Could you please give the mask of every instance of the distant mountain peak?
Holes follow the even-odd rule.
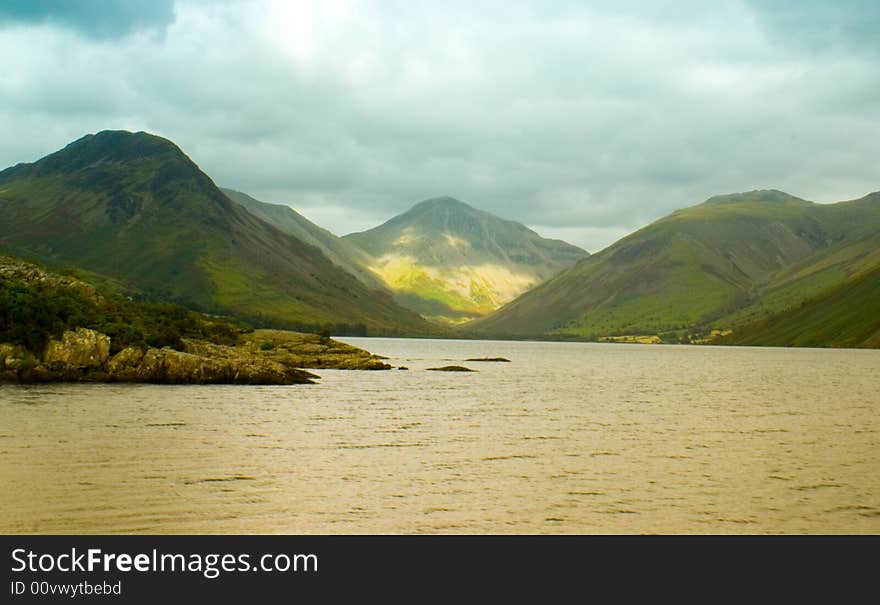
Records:
[[[487,214],[483,211],[479,210],[464,202],[455,198],[448,196],[441,196],[424,200],[415,204],[407,211],[397,217],[398,218],[407,217],[405,218],[426,214],[449,215],[471,215],[473,216]]]
[[[719,205],[752,202],[767,203],[781,203],[792,202],[810,204],[807,201],[776,189],[770,189],[768,190],[757,190],[714,196],[705,201],[703,205]]]
[[[70,143],[63,148],[32,163],[19,164],[0,173],[0,180],[27,175],[36,176],[55,173],[69,174],[96,166],[103,163],[125,164],[132,162],[160,158],[163,162],[176,164],[179,170],[185,166],[184,170],[199,172],[198,168],[179,147],[169,140],[144,132],[132,132],[121,130],[105,130],[94,134],[88,134]]]
[[[466,208],[473,209],[472,207],[464,202],[450,196],[439,196],[424,200],[415,204],[412,209],[421,208],[425,209],[432,208]]]
[[[485,314],[588,255],[585,251],[560,241],[544,239],[522,224],[500,218],[449,196],[442,196],[421,201],[407,211],[368,231],[347,235],[346,239],[374,258],[369,268],[403,303],[426,316],[443,321],[457,322]]]
[[[101,154],[120,160],[128,160],[162,154],[175,153],[185,157],[183,151],[171,141],[162,137],[142,131],[134,132],[122,130],[104,130],[93,134],[88,134],[67,145],[57,153],[62,154],[74,151],[78,153],[90,150],[92,155]]]
[[[81,141],[119,141],[128,140],[151,141],[161,142],[163,144],[175,147],[177,146],[169,140],[154,134],[143,131],[138,131],[134,132],[122,129],[115,130],[113,129],[105,129],[93,134],[87,134],[69,144],[73,145]]]

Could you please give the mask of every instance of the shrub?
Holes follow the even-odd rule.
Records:
[[[111,353],[115,353],[128,346],[172,347],[177,350],[184,349],[182,338],[197,338],[220,344],[235,345],[239,334],[250,329],[245,325],[219,320],[210,320],[180,305],[161,304],[138,302],[116,295],[108,295],[100,303],[72,289],[9,278],[0,278],[0,342],[19,344],[31,352],[41,353],[51,337],[60,338],[64,331],[82,327],[94,329],[108,335],[111,340]]]

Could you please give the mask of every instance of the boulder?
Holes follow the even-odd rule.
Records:
[[[273,384],[278,385],[312,383],[315,375],[299,369],[287,367],[273,361],[238,352],[234,348],[197,342],[192,348],[204,354],[176,351],[169,348],[151,348],[144,352],[132,347],[120,351],[108,364],[110,380],[129,382],[146,382],[180,384]]]
[[[38,368],[38,363],[33,355],[20,346],[7,343],[2,343],[0,346],[0,382],[9,381],[36,381],[40,380],[40,376],[34,373],[35,368]]]
[[[0,343],[0,371],[6,370],[6,362],[7,358],[14,359],[16,356],[16,348],[14,345],[6,343]]]
[[[12,380],[16,380],[28,373],[36,366],[36,361],[33,356],[19,346],[5,343],[0,345],[0,375]]]
[[[70,371],[102,368],[108,360],[110,349],[110,340],[108,336],[86,328],[78,328],[74,331],[65,331],[61,340],[51,339],[48,344],[43,355],[43,362],[49,369]]]
[[[136,380],[139,374],[138,368],[144,356],[144,351],[137,347],[130,346],[119,352],[110,359],[108,363],[108,372],[113,379],[123,381]]]

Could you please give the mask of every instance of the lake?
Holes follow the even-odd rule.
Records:
[[[880,351],[565,343],[344,338],[410,369],[372,372],[322,370],[320,384],[283,387],[52,384],[34,386],[0,385],[0,533],[880,533]],[[428,372],[425,368],[453,364],[470,366],[476,373]],[[464,362],[468,357],[509,357],[510,363]]]

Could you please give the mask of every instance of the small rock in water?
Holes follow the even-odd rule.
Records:
[[[400,366],[399,365],[398,370],[408,370],[410,369],[406,366]]]
[[[508,362],[512,361],[503,357],[484,357],[482,358],[471,358],[464,360],[467,362]]]
[[[427,368],[428,371],[435,371],[458,372],[474,372],[474,370],[463,366],[453,365],[448,365],[450,366],[445,366],[433,368]]]

